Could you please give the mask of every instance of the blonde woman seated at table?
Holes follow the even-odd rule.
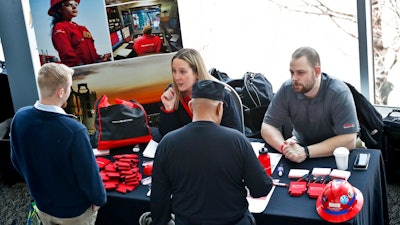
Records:
[[[191,122],[193,115],[187,103],[192,99],[192,87],[195,82],[201,80],[216,80],[213,76],[208,73],[204,62],[198,50],[185,48],[179,50],[173,57],[171,61],[171,65],[173,84],[169,86],[161,96],[162,105],[160,113],[159,127],[159,134],[154,129],[152,134],[155,141],[159,141],[166,134],[171,131],[181,127]],[[239,114],[236,109],[232,96],[225,89],[225,95],[223,103],[224,110],[221,123],[222,126],[233,128],[240,131],[241,129]]]

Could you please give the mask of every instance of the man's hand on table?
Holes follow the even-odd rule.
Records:
[[[282,153],[285,157],[286,158],[294,162],[300,163],[304,161],[307,157],[303,147],[298,144],[295,140],[291,139],[287,139],[282,146],[284,147],[281,149]]]

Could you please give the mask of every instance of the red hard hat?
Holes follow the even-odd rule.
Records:
[[[356,216],[361,209],[363,205],[364,199],[362,194],[359,189],[352,186],[348,181],[340,179],[336,179],[328,183],[321,194],[318,198],[316,204],[316,209],[321,218],[329,222],[340,223],[351,219]]]
[[[52,16],[54,15],[53,8],[53,7],[61,2],[66,1],[64,0],[50,0],[50,7],[48,11],[48,15]],[[81,0],[75,0],[79,5],[80,1]]]

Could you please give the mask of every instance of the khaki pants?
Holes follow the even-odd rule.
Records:
[[[40,209],[38,209],[38,214],[43,225],[94,225],[97,217],[97,214],[98,210],[93,210],[91,205],[83,214],[82,214],[76,217],[68,218],[60,218],[52,216],[44,212],[40,211]]]

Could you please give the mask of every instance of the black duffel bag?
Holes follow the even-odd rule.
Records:
[[[245,129],[245,133],[247,137],[256,138],[261,138],[261,132],[260,132],[263,119],[266,111],[274,95],[271,83],[267,79],[264,75],[260,73],[246,72],[242,79],[235,79],[225,82],[234,88],[238,93],[241,98],[243,106],[244,119]]]

